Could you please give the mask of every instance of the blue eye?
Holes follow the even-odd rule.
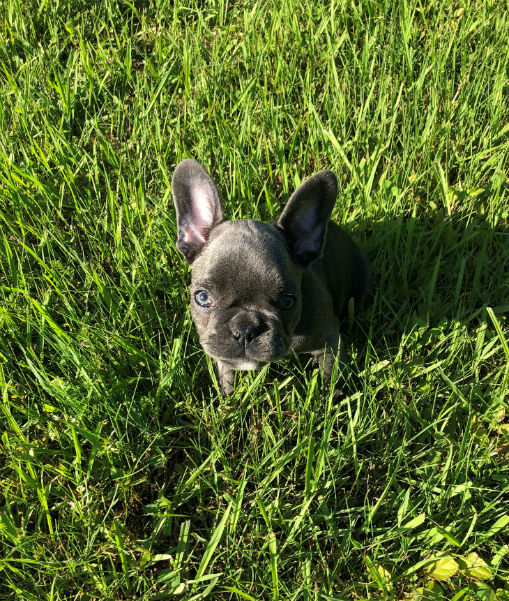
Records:
[[[200,290],[195,293],[194,297],[195,301],[199,306],[204,307],[211,307],[215,305],[214,300],[206,290]]]
[[[296,299],[294,296],[290,295],[286,295],[281,299],[280,304],[281,309],[285,310],[286,311],[294,308],[294,307],[296,303]]]

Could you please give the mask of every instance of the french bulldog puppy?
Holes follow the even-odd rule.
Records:
[[[249,219],[234,221],[225,220],[217,187],[205,169],[194,160],[186,159],[177,166],[172,181],[172,189],[177,218],[178,232],[177,247],[192,268],[191,295],[191,311],[203,349],[216,361],[222,393],[227,395],[233,391],[234,375],[236,370],[255,370],[268,363],[296,353],[307,353],[317,359],[326,378],[330,378],[336,352],[340,351],[340,324],[352,296],[357,307],[369,288],[370,270],[367,260],[347,234],[329,219],[337,197],[337,179],[331,171],[322,171],[307,179],[291,196],[276,223],[266,223]]]

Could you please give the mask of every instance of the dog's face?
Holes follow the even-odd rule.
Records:
[[[291,257],[284,235],[275,226],[251,220],[224,222],[212,230],[207,244],[192,264],[191,311],[204,349],[210,356],[236,370],[245,369],[257,369],[266,363],[283,357],[288,353],[292,337],[301,313],[301,291],[300,287],[302,268]]]
[[[281,358],[288,353],[296,325],[300,322],[303,303],[301,285],[302,273],[310,263],[321,255],[328,221],[336,198],[337,186],[335,176],[326,170],[305,181],[290,198],[277,223],[273,225],[253,220],[225,221],[217,188],[207,172],[196,162],[188,159],[179,164],[173,177],[172,186],[179,232],[177,246],[192,267],[191,310],[204,350],[217,361],[233,370],[256,369],[272,360]]]

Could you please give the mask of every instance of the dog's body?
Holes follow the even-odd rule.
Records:
[[[336,178],[330,171],[323,171],[308,179],[291,196],[276,225],[253,220],[225,221],[216,186],[206,171],[196,162],[188,159],[179,164],[175,172],[172,184],[179,231],[178,248],[192,265],[191,310],[203,348],[217,363],[221,387],[226,395],[233,390],[234,371],[258,368],[271,361],[283,358],[294,352],[311,354],[320,361],[326,376],[330,376],[334,357],[340,346],[340,324],[352,296],[358,305],[369,287],[370,275],[368,262],[347,234],[329,219],[337,194]]]

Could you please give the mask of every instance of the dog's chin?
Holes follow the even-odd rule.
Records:
[[[237,371],[248,370],[258,370],[270,362],[278,360],[284,357],[285,353],[279,348],[279,352],[267,354],[266,353],[262,356],[247,353],[243,353],[240,357],[239,355],[233,356],[226,352],[217,352],[217,348],[213,353],[204,346],[204,349],[211,357],[232,369]]]
[[[238,359],[236,360],[227,360],[227,364],[237,371],[250,370],[258,370],[266,364],[263,362],[256,361],[245,359]]]
[[[211,357],[232,369],[237,371],[252,370],[259,370],[265,365],[281,357],[275,357],[264,360],[246,356],[236,357],[232,357],[225,354],[217,354],[209,353],[206,348],[205,350]]]

